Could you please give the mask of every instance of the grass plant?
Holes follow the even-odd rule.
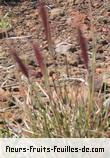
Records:
[[[31,40],[30,42],[34,51],[35,59],[39,65],[43,76],[40,83],[36,81],[36,82],[33,81],[29,72],[29,68],[23,62],[21,58],[19,58],[17,51],[13,48],[10,49],[10,53],[14,58],[16,62],[20,68],[22,72],[27,79],[26,85],[28,90],[26,97],[26,101],[24,104],[24,113],[27,113],[28,118],[27,125],[28,127],[27,132],[30,137],[58,137],[60,138],[65,137],[77,137],[81,138],[90,137],[108,137],[110,128],[110,119],[108,113],[110,112],[106,108],[101,105],[97,105],[95,99],[94,87],[95,63],[95,50],[96,44],[94,36],[93,24],[91,22],[91,28],[93,40],[93,51],[92,64],[89,60],[87,48],[87,43],[80,27],[81,26],[77,27],[78,37],[78,42],[80,46],[82,59],[86,70],[87,70],[87,80],[79,79],[72,78],[68,73],[67,78],[63,79],[56,79],[56,72],[49,74],[48,69],[46,66],[46,60],[42,54],[38,44],[34,41]],[[42,20],[43,25],[45,32],[45,34],[50,52],[50,53],[53,58],[53,44],[51,36],[51,32],[49,24],[49,19],[46,8],[45,3],[41,0],[39,0],[39,7],[40,12],[39,13]],[[89,2],[90,14],[92,19],[91,2]],[[67,67],[68,61],[65,65],[65,69],[69,74],[68,65]],[[70,80],[74,80],[75,86],[73,84],[66,82]],[[89,64],[91,65],[89,69]],[[31,132],[31,136],[30,135]]]

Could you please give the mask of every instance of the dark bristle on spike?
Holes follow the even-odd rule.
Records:
[[[87,70],[88,68],[88,57],[87,46],[86,41],[80,28],[78,28],[78,35],[79,43],[81,50],[81,54],[84,64]]]
[[[48,11],[47,6],[46,6],[44,1],[40,0],[39,3],[39,14],[41,18],[43,25],[45,33],[46,39],[48,43],[49,49],[51,52],[52,53],[54,53],[53,48],[52,40],[51,35],[51,31],[49,21]]]
[[[48,13],[47,8],[44,2],[42,1],[40,1],[39,4],[39,11],[42,21],[44,28],[47,41],[48,40],[50,35],[50,30],[48,17]]]
[[[23,74],[28,78],[29,78],[29,75],[27,67],[25,65],[19,57],[16,50],[14,49],[10,49],[10,55],[11,53],[14,59],[17,63]]]
[[[37,44],[33,42],[32,43],[32,47],[33,45],[34,52],[36,59],[36,61],[39,65],[43,74],[44,74],[45,70],[45,66],[42,54],[41,53],[40,49],[38,45],[39,44]]]

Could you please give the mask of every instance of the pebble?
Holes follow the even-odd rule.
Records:
[[[72,51],[70,50],[73,49],[73,45],[66,42],[62,42],[57,44],[55,49],[56,53],[63,54],[67,54]]]
[[[54,19],[59,16],[64,16],[64,12],[63,8],[53,8],[51,11],[50,18],[53,19]]]

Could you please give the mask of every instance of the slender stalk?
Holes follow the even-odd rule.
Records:
[[[91,0],[88,0],[89,4],[89,10],[91,22],[90,20],[91,24],[91,28],[92,38],[93,41],[92,42],[93,47],[92,60],[91,67],[91,71],[89,75],[89,89],[90,93],[89,91],[90,95],[90,100],[89,104],[90,108],[89,106],[89,111],[91,111],[91,109],[94,103],[94,84],[95,76],[96,62],[96,40],[95,35],[94,31],[95,33],[94,27],[94,23],[92,13]]]

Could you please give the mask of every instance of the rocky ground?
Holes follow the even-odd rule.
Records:
[[[54,42],[54,46],[56,54],[56,58],[55,60],[50,56],[47,43],[45,39],[44,30],[41,21],[39,17],[38,7],[38,3],[34,1],[28,0],[30,1],[22,1],[14,5],[8,4],[0,5],[0,15],[5,15],[8,11],[10,20],[13,30],[9,32],[9,37],[15,36],[19,37],[26,36],[30,36],[34,40],[39,43],[46,60],[46,64],[49,72],[53,72],[56,66],[59,79],[60,78],[64,78],[68,75],[74,77],[85,79],[87,74],[87,72],[83,64],[80,54],[80,49],[77,38],[76,24],[78,21],[78,17],[82,25],[82,30],[87,41],[88,47],[88,52],[90,60],[93,52],[91,24],[92,22],[94,29],[94,35],[93,35],[96,40],[96,79],[95,90],[98,91],[100,90],[100,83],[106,82],[107,86],[110,86],[110,30],[110,4],[108,0],[95,0],[91,1],[92,11],[92,20],[89,7],[88,0],[46,0],[47,7],[48,9],[51,28],[52,38]],[[8,124],[8,128],[11,128],[11,125],[14,121],[18,127],[22,122],[22,113],[15,104],[15,99],[22,97],[23,93],[20,86],[19,79],[20,75],[22,79],[22,74],[16,67],[9,53],[9,47],[10,39],[0,39],[0,115],[1,127],[3,127],[3,123],[4,117]],[[32,70],[36,73],[40,71],[39,66],[35,62],[34,55],[30,44],[28,38],[17,38],[13,40],[13,44],[20,56],[29,67]],[[36,76],[36,80],[39,80],[38,76]],[[21,113],[21,115],[19,118],[19,113]],[[69,72],[67,72],[67,65],[68,69]],[[99,79],[101,75],[101,81]],[[108,96],[110,94],[108,91]],[[14,100],[12,99],[14,95]]]

